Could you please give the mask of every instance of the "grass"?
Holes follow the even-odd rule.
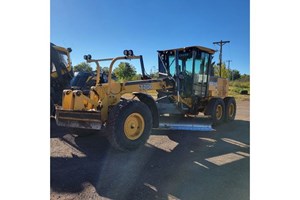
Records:
[[[250,94],[250,81],[243,82],[241,81],[230,81],[229,84],[229,90],[228,92],[229,96],[233,96],[234,97],[238,100],[248,100],[250,99],[250,95],[241,95],[240,92],[243,90],[247,90],[248,92],[248,94]]]

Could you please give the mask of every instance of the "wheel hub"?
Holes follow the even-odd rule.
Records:
[[[144,130],[145,125],[144,118],[138,113],[131,113],[126,119],[124,123],[124,132],[127,138],[131,140],[135,140],[139,138],[142,134]]]
[[[222,117],[223,112],[222,114],[223,109],[221,105],[218,105],[216,109],[216,116],[217,120],[220,120]]]

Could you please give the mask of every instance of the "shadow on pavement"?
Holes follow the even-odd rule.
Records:
[[[88,137],[75,137],[73,141],[67,142],[85,155],[81,157],[74,155],[68,158],[62,157],[51,157],[51,189],[56,192],[67,193],[81,193],[85,188],[87,184],[91,184],[95,189],[99,196],[114,199],[208,199],[227,199],[234,200],[249,199],[249,144],[249,121],[236,120],[236,121],[217,127],[215,132],[199,132],[177,131],[154,131],[147,144],[136,151],[127,153],[123,153],[117,152],[111,148],[107,140],[103,137],[97,135],[93,135]],[[60,129],[59,127],[51,126],[51,132],[56,132],[51,138],[59,137],[63,139],[67,129]]]

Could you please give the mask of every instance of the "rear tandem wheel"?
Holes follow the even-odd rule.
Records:
[[[224,99],[218,98],[211,98],[213,99],[209,100],[208,104],[205,109],[204,114],[206,115],[210,115],[212,119],[213,123],[213,125],[215,125],[219,124],[223,122],[225,118],[225,104],[223,100]]]
[[[225,109],[225,121],[233,121],[235,119],[236,111],[236,102],[234,97],[226,97],[225,99],[224,97]]]

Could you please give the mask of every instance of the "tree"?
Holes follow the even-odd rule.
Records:
[[[229,72],[227,68],[226,67],[225,63],[222,63],[221,71],[222,75],[222,78],[229,78],[230,73]],[[216,76],[220,76],[220,69],[219,65],[215,65],[213,66],[214,70],[214,75]]]
[[[85,62],[81,62],[83,63],[80,63],[74,66],[74,72],[78,72],[82,71],[87,72],[92,72],[93,70],[91,66],[89,66],[91,65]]]
[[[156,79],[159,78],[159,72],[157,71],[155,66],[153,66],[150,70],[150,76],[152,79]]]
[[[240,80],[244,82],[250,81],[250,75],[246,74],[242,74],[244,75],[241,75]]]
[[[150,73],[150,77],[153,79],[155,79],[159,78],[159,73],[157,72],[153,73]]]
[[[140,74],[135,74],[134,77],[132,77],[131,81],[137,80],[141,80],[142,75]]]
[[[236,80],[241,78],[240,72],[237,70],[232,70],[230,74],[230,80]]]
[[[113,70],[114,74],[115,74],[119,81],[127,80],[128,81],[132,80],[136,75],[137,74],[136,70],[134,66],[126,62],[121,62],[118,66],[118,67]]]
[[[102,67],[102,69],[101,67],[102,71],[106,73],[107,75],[109,72],[109,68],[107,67]]]

